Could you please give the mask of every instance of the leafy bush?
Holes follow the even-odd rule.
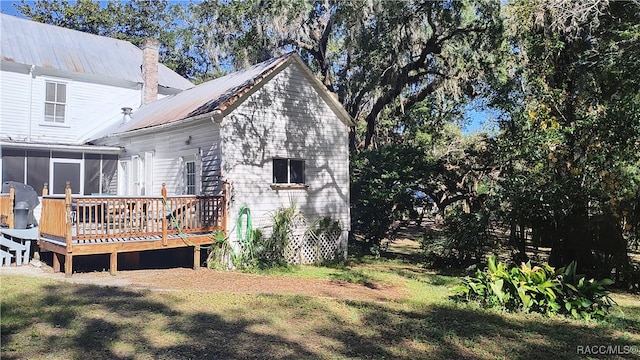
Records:
[[[209,254],[207,260],[207,264],[208,268],[218,270],[227,270],[233,262],[233,258],[234,256],[233,251],[228,241],[226,234],[222,231],[215,231],[212,236],[213,244],[209,250]]]
[[[406,189],[411,188],[419,189],[427,183],[427,178],[434,172],[432,166],[427,160],[424,150],[414,145],[406,144],[393,144],[370,150],[366,150],[353,155],[351,163],[351,201],[352,233],[357,240],[358,250],[371,253],[380,247],[381,241],[385,238],[393,238],[395,225],[406,219],[417,219],[420,215],[415,211],[413,201]]]
[[[609,296],[610,292],[605,287],[614,283],[611,279],[593,280],[588,280],[582,275],[576,274],[576,262],[557,270],[547,264],[532,267],[530,262],[524,263],[519,267],[508,269],[506,265],[497,261],[496,256],[490,256],[488,263],[488,269],[484,271],[478,271],[475,277],[467,277],[463,279],[463,284],[457,287],[455,296],[458,300],[469,301],[476,301],[487,307],[497,306],[510,311],[520,311],[541,313],[547,316],[552,316],[556,314],[567,315],[580,319],[601,319],[605,317],[609,309],[615,303]]]
[[[297,210],[296,204],[292,203],[289,207],[276,209],[271,215],[271,224],[268,228],[256,229],[249,226],[245,236],[239,236],[239,241],[235,247],[230,244],[228,236],[223,231],[218,231],[213,234],[213,241],[207,262],[209,268],[218,269],[240,269],[245,270],[266,269],[278,267],[287,267],[288,252],[293,229],[294,222],[298,216],[303,216]],[[310,224],[305,230],[305,234],[312,233],[317,237],[328,236],[334,233],[341,233],[339,222],[328,216],[326,216]],[[316,263],[323,263],[326,259],[319,257]]]
[[[285,208],[281,208],[275,211],[272,216],[273,230],[270,237],[265,239],[266,243],[262,252],[260,258],[266,260],[274,260],[278,263],[278,260],[284,260],[284,252],[290,241],[292,223],[297,212],[297,208],[295,203],[291,203],[289,207]]]
[[[474,213],[468,213],[455,209],[446,219],[442,229],[427,229],[420,241],[427,262],[433,267],[466,267],[473,264],[478,264],[493,247],[496,243],[495,237],[490,233],[491,222],[487,211],[481,211]]]

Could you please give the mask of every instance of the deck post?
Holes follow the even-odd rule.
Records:
[[[193,266],[194,270],[196,270],[200,269],[200,262],[201,254],[200,247],[199,245],[195,245],[194,248],[194,262]]]
[[[48,195],[48,184],[49,183],[45,182],[42,191],[42,196],[43,198]],[[37,247],[35,248],[38,249],[34,251],[34,257],[35,259],[37,254],[37,259],[40,259],[40,255],[39,248]],[[41,236],[41,228],[42,227],[38,226],[38,242]],[[56,271],[59,271],[59,263],[58,266],[58,270]],[[55,260],[55,256],[54,254],[54,258]]]
[[[15,189],[13,183],[10,183],[9,196],[10,202],[9,200],[10,206],[12,208],[9,209],[8,220],[7,218],[9,228],[12,229],[14,228],[14,211],[15,203],[14,205],[15,197]]]
[[[69,182],[67,180],[65,190],[65,197],[66,219],[66,227],[65,236],[66,244],[65,267],[65,276],[70,277],[72,274],[72,224],[72,215],[71,217],[72,208],[71,187]]]
[[[71,277],[72,275],[72,257],[73,257],[72,253],[68,252],[65,256],[65,277]]]
[[[162,216],[162,242],[163,246],[167,246],[168,245],[167,240],[167,228],[168,226],[166,213],[167,211],[166,204],[167,194],[166,185],[167,184],[163,183],[162,184],[161,194],[163,198],[163,211],[161,212]]]
[[[53,271],[55,272],[59,272],[61,271],[60,262],[60,256],[62,255],[54,252],[53,255]]]
[[[222,225],[223,231],[226,235],[227,233],[227,197],[229,185],[228,181],[225,180],[223,184],[222,209],[221,213],[222,217]]]
[[[112,252],[110,255],[110,266],[109,271],[111,275],[115,276],[117,273],[117,261],[118,253],[116,252]]]

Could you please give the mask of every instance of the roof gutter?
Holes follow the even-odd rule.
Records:
[[[55,150],[78,151],[90,151],[108,154],[118,154],[122,152],[122,148],[118,147],[109,146],[87,145],[74,145],[52,144],[48,144],[13,142],[0,141],[0,146],[5,147],[17,148],[38,149]]]
[[[139,129],[110,134],[106,136],[106,138],[119,137],[126,137],[138,135],[165,129],[170,128],[188,123],[206,119],[218,123],[214,119],[214,117],[224,116],[219,109],[215,109],[210,112],[186,118],[176,121],[169,123],[147,127]]]
[[[34,71],[36,67],[33,63],[29,68],[29,89],[28,110],[29,108],[28,115],[28,127],[27,140],[31,142],[32,136],[32,116],[33,110],[32,112],[33,106],[32,108],[34,73]]]

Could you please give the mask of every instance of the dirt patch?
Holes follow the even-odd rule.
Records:
[[[132,288],[137,289],[146,289],[154,291],[172,291],[183,290],[208,292],[257,293],[284,294],[293,294],[359,300],[383,301],[400,299],[406,295],[405,289],[395,286],[377,284],[370,286],[337,280],[317,279],[303,279],[292,277],[258,275],[227,271],[217,271],[206,269],[195,270],[184,268],[178,268],[154,270],[141,270],[119,271],[117,275],[113,276],[106,272],[95,272],[75,274],[68,278],[61,273],[54,273],[49,267],[22,266],[1,267],[0,275],[18,275],[44,277],[73,283]]]

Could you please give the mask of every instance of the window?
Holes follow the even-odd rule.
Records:
[[[50,194],[65,194],[66,184],[68,182],[70,183],[72,194],[82,194],[84,185],[84,172],[82,160],[72,159],[58,159],[52,158],[50,161]]]
[[[185,164],[185,173],[186,195],[196,195],[196,170],[195,161],[186,161]]]
[[[62,83],[46,81],[45,115],[43,119],[47,122],[58,123],[65,123],[66,101],[66,84]]]
[[[284,159],[273,159],[273,182],[276,184],[305,184],[304,171],[305,166],[304,160]]]
[[[1,148],[0,150],[2,157],[2,178],[1,178],[3,182],[10,181],[14,181],[24,183],[25,177],[25,156],[26,154],[24,150],[18,150]]]

